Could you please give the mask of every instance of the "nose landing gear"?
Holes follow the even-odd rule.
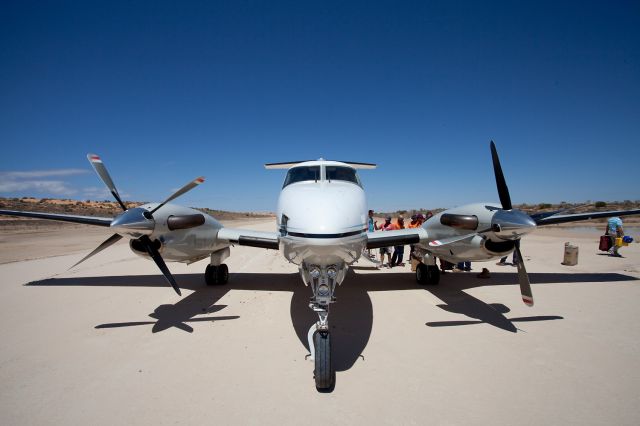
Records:
[[[346,268],[333,265],[327,266],[303,265],[300,270],[305,284],[310,285],[313,293],[309,306],[312,310],[318,314],[318,322],[311,327],[308,334],[309,348],[315,363],[314,376],[316,387],[319,391],[331,391],[335,385],[335,372],[331,358],[331,337],[328,320],[330,304],[336,301],[334,294],[336,286],[344,277]]]

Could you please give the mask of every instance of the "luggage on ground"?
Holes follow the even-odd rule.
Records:
[[[608,251],[611,247],[611,240],[609,236],[608,235],[604,235],[600,237],[599,250],[602,251]]]

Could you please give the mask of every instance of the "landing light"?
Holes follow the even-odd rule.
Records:
[[[311,269],[309,273],[312,279],[318,279],[320,275],[320,273],[319,269],[314,267],[314,268]]]
[[[337,272],[335,268],[331,267],[327,269],[327,276],[332,280],[336,278],[337,274]]]

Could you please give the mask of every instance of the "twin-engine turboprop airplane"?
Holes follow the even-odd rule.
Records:
[[[519,210],[513,209],[494,143],[490,144],[500,204],[487,203],[471,204],[444,211],[427,220],[421,228],[367,233],[367,201],[356,169],[375,169],[375,164],[331,161],[324,160],[266,164],[266,169],[288,169],[277,205],[277,232],[267,232],[223,227],[215,218],[196,210],[168,203],[203,182],[204,178],[197,178],[159,204],[153,203],[127,209],[99,156],[89,153],[88,158],[97,173],[124,211],[114,218],[105,218],[30,212],[0,210],[0,214],[66,221],[113,228],[114,234],[74,266],[103,250],[124,237],[128,238],[132,252],[155,261],[170,285],[180,296],[180,289],[164,261],[192,263],[210,257],[204,276],[207,285],[225,284],[229,276],[224,260],[229,256],[231,245],[241,245],[280,250],[286,259],[297,265],[304,284],[311,288],[310,308],[318,314],[319,320],[310,330],[310,349],[315,361],[315,384],[318,389],[331,389],[335,383],[335,371],[332,365],[330,331],[328,321],[330,305],[336,300],[336,289],[343,281],[349,266],[358,260],[365,249],[411,244],[422,261],[415,272],[419,284],[439,284],[439,270],[435,265],[436,256],[452,262],[492,260],[516,251],[518,275],[523,301],[529,306],[533,305],[533,298],[520,247],[520,239],[538,226],[604,217],[640,214],[640,210],[614,211],[568,215],[548,214],[530,216]]]

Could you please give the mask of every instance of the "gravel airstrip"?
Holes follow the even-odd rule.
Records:
[[[0,231],[0,425],[19,425],[312,424],[442,424],[453,425],[576,424],[639,425],[640,417],[640,243],[622,249],[625,258],[611,258],[597,251],[598,234],[545,229],[523,239],[522,245],[536,303],[531,309],[520,301],[516,267],[474,263],[472,272],[444,274],[438,287],[419,287],[408,266],[378,271],[366,260],[355,264],[339,290],[331,315],[337,382],[333,393],[317,393],[312,376],[313,362],[307,359],[306,332],[316,317],[307,307],[309,292],[298,277],[297,266],[287,263],[277,251],[233,246],[227,286],[205,287],[203,276],[206,260],[190,265],[168,264],[183,291],[182,299],[173,292],[151,262],[133,255],[125,242],[120,242],[74,269],[67,269],[110,235],[109,230],[80,226],[27,232]],[[579,246],[579,263],[575,266],[561,265],[566,240]],[[265,219],[233,225],[272,231],[275,222]],[[475,277],[484,265],[493,273],[488,281]]]

